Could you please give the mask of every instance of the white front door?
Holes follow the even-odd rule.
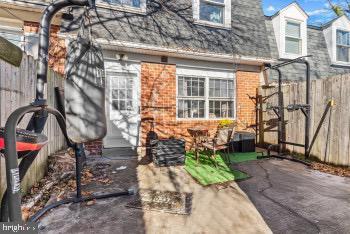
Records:
[[[114,71],[106,72],[107,88],[106,92],[107,100],[107,134],[103,142],[105,148],[126,147],[134,148],[138,146],[139,138],[139,126],[140,122],[139,105],[139,77],[137,72],[123,71],[118,72]]]

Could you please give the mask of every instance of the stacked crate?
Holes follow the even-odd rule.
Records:
[[[162,167],[172,166],[183,165],[185,164],[185,141],[182,139],[162,139],[160,140],[152,140],[151,143],[151,147],[152,157],[153,161],[157,166]]]

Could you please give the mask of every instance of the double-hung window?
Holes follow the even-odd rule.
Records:
[[[210,78],[209,81],[209,118],[234,118],[234,85],[233,80],[221,79],[214,79]]]
[[[223,24],[224,18],[225,0],[200,0],[200,20],[208,21],[214,23]]]
[[[193,0],[194,4],[193,6],[194,14],[194,19],[198,22],[215,26],[221,26],[229,28],[231,25],[231,0]]]
[[[350,46],[350,32],[339,30],[337,30],[337,34],[336,37],[337,39],[336,44],[337,42],[336,47],[337,61],[342,62],[350,62],[349,58]]]
[[[177,83],[177,118],[184,119],[211,119],[234,118],[235,116],[234,96],[235,98],[234,82],[233,78],[228,79],[208,77],[184,76],[178,76]]]
[[[287,21],[286,23],[285,38],[285,53],[290,54],[294,54],[298,55],[302,54],[302,47],[301,28],[301,24],[299,23]]]
[[[100,6],[116,7],[120,7],[125,9],[126,10],[132,10],[136,11],[145,12],[146,10],[146,0],[97,0],[97,4],[98,2]]]

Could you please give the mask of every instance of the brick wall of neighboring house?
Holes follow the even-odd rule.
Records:
[[[50,39],[49,56],[49,66],[55,71],[63,75],[64,73],[65,59],[66,55],[66,51],[65,40],[58,37],[58,33],[60,29],[60,27],[52,24],[51,29]],[[24,22],[24,33],[38,33],[39,29],[39,23],[33,22]]]
[[[172,136],[176,137],[183,138],[188,142],[187,147],[190,146],[191,138],[186,129],[200,125],[206,125],[210,130],[211,137],[215,134],[219,121],[215,120],[176,120],[176,66],[172,65],[151,63],[142,63],[141,66],[141,130],[141,146],[145,146],[147,135],[150,131],[152,126],[149,121],[142,121],[148,118],[154,118],[154,130],[160,138],[167,138]],[[255,105],[249,96],[255,96],[260,82],[259,73],[253,72],[237,71],[236,75],[237,95],[237,111],[238,129],[252,131],[251,125],[255,124]],[[102,146],[101,141],[85,144],[88,154],[100,154]]]

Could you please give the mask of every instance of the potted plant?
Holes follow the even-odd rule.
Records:
[[[221,120],[219,122],[218,128],[221,129],[233,129],[237,124],[235,120],[225,119]]]
[[[216,143],[219,144],[226,144],[230,142],[233,136],[235,128],[237,124],[236,120],[224,119],[220,121],[219,122],[218,129],[215,139],[216,137]]]

